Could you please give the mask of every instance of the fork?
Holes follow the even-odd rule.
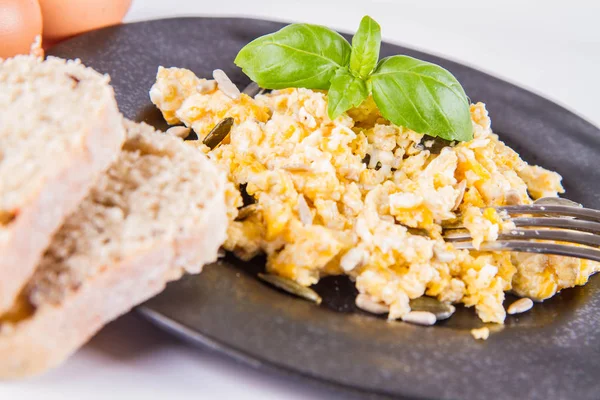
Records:
[[[500,214],[514,223],[516,228],[499,234],[498,240],[491,242],[485,242],[480,245],[479,251],[509,251],[560,255],[592,260],[600,262],[600,211],[583,207],[578,204],[565,199],[553,198],[542,198],[530,205],[521,205],[494,207]],[[443,234],[446,241],[451,242],[456,249],[476,250],[472,243],[472,238],[463,226],[444,228]],[[564,242],[569,244],[557,243],[553,242]]]

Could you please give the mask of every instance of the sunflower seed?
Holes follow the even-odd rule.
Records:
[[[504,196],[504,203],[507,205],[517,205],[521,204],[521,198],[519,194],[516,190],[512,189],[506,192]]]
[[[402,321],[414,324],[427,326],[434,325],[436,321],[436,317],[433,313],[425,311],[412,311],[402,316]]]
[[[450,317],[454,313],[456,309],[453,305],[441,302],[436,299],[429,297],[425,296],[410,300],[410,306],[412,311],[419,312],[428,312],[433,314],[437,320],[444,320]]]
[[[434,254],[437,260],[441,262],[447,263],[451,262],[456,259],[456,255],[455,254],[447,250],[441,246],[436,245],[433,249]]]
[[[201,94],[211,93],[215,90],[217,86],[217,82],[214,80],[202,80],[196,87],[197,92]]]
[[[301,285],[294,281],[290,279],[271,274],[258,273],[258,276],[260,279],[286,292],[305,299],[316,303],[317,304],[321,303],[322,299],[315,291],[307,287]]]
[[[226,95],[232,99],[238,99],[241,95],[240,91],[234,83],[230,79],[225,72],[220,69],[213,70],[213,77],[217,83],[220,90]]]
[[[312,169],[309,165],[303,164],[286,164],[281,167],[281,168],[292,172],[307,172],[312,171]]]
[[[459,191],[459,193],[457,197],[454,205],[452,211],[457,210],[462,202],[465,192],[467,186],[467,182],[464,178],[458,185],[457,188]]]
[[[384,221],[395,224],[395,222],[396,222],[394,217],[390,215],[379,215],[379,218]]]
[[[176,126],[169,128],[165,133],[171,136],[175,136],[184,139],[188,136],[190,132],[190,128],[183,126]]]
[[[525,312],[531,309],[534,305],[532,300],[528,298],[521,298],[510,305],[507,310],[508,314],[517,314]]]
[[[300,219],[303,224],[307,226],[312,225],[313,221],[313,216],[304,196],[301,193],[298,197],[298,211]]]
[[[213,149],[221,143],[229,133],[234,122],[234,118],[228,117],[219,122],[208,134],[204,139],[203,143],[211,149]]]
[[[471,329],[470,334],[476,339],[483,340],[487,340],[489,336],[490,332],[489,328],[485,327],[481,327],[483,328]]]
[[[340,261],[340,265],[345,272],[349,272],[359,266],[364,262],[366,255],[364,250],[360,248],[352,248],[342,257]]]
[[[374,314],[384,314],[389,312],[389,307],[386,305],[375,301],[369,296],[364,294],[360,294],[356,297],[355,302],[356,306],[362,310]]]

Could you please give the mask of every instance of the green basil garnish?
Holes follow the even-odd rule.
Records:
[[[261,87],[267,89],[281,89],[291,87],[300,87],[312,89],[328,89],[331,81],[338,69],[349,64],[351,47],[347,41],[338,33],[321,26],[306,24],[291,24],[274,33],[260,37],[251,42],[240,51],[234,61],[243,71],[247,75]]]
[[[369,77],[372,87],[373,98],[381,113],[394,124],[406,127],[417,132],[439,137],[448,140],[467,141],[472,139],[472,126],[469,105],[465,92],[454,76],[440,66],[407,56],[392,56],[381,60],[376,69]]]
[[[406,56],[399,55],[385,58],[378,62],[381,37],[380,26],[372,19],[365,15],[352,41],[352,46],[339,34],[325,27],[307,24],[292,24],[275,33],[263,36],[246,45],[236,57],[235,62],[248,76],[260,86],[267,89],[278,89],[293,87],[328,90],[328,116],[333,119],[353,107],[357,107],[371,94],[382,115],[393,123],[427,135],[448,140],[467,141],[473,139],[473,130],[470,115],[468,98],[460,84],[451,73],[437,65]]]
[[[371,73],[376,66],[379,59],[379,55],[381,39],[381,30],[378,23],[368,16],[365,16],[361,21],[359,28],[352,40],[352,49],[350,61],[350,71],[356,75],[364,79]]]
[[[359,106],[369,95],[369,91],[364,80],[353,75],[345,69],[339,69],[331,82],[328,95],[328,115],[333,119],[351,108]]]

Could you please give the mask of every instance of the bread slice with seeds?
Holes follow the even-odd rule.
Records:
[[[80,62],[49,58],[46,62],[32,56],[18,56],[12,59],[0,60],[0,314],[10,308],[14,299],[30,276],[54,233],[60,226],[67,215],[74,211],[98,176],[115,160],[125,137],[122,120],[115,101],[113,90],[108,84],[109,78],[83,66]]]
[[[69,217],[53,239],[35,273],[22,292],[19,304],[0,321],[0,377],[6,379],[36,374],[57,365],[82,345],[106,323],[162,290],[167,282],[179,278],[183,272],[199,273],[203,264],[216,260],[218,250],[225,239],[227,223],[224,195],[225,176],[205,156],[178,138],[157,132],[147,125],[126,122],[127,138],[119,158],[99,180],[74,214]]]

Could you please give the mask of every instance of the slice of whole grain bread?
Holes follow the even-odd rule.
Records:
[[[59,364],[83,344],[106,323],[162,290],[167,282],[179,278],[183,272],[199,273],[204,263],[216,260],[218,249],[225,239],[227,223],[224,195],[225,176],[202,154],[179,139],[157,132],[147,125],[126,121],[127,138],[119,158],[96,183],[75,213],[71,215],[53,238],[34,274],[22,292],[17,306],[0,321],[0,378],[15,378],[39,373]]]
[[[108,77],[86,68],[78,62],[51,58],[45,61],[32,56],[19,56],[0,61],[0,315],[9,308],[38,263],[53,234],[84,197],[95,180],[116,158],[124,139],[123,125]]]

